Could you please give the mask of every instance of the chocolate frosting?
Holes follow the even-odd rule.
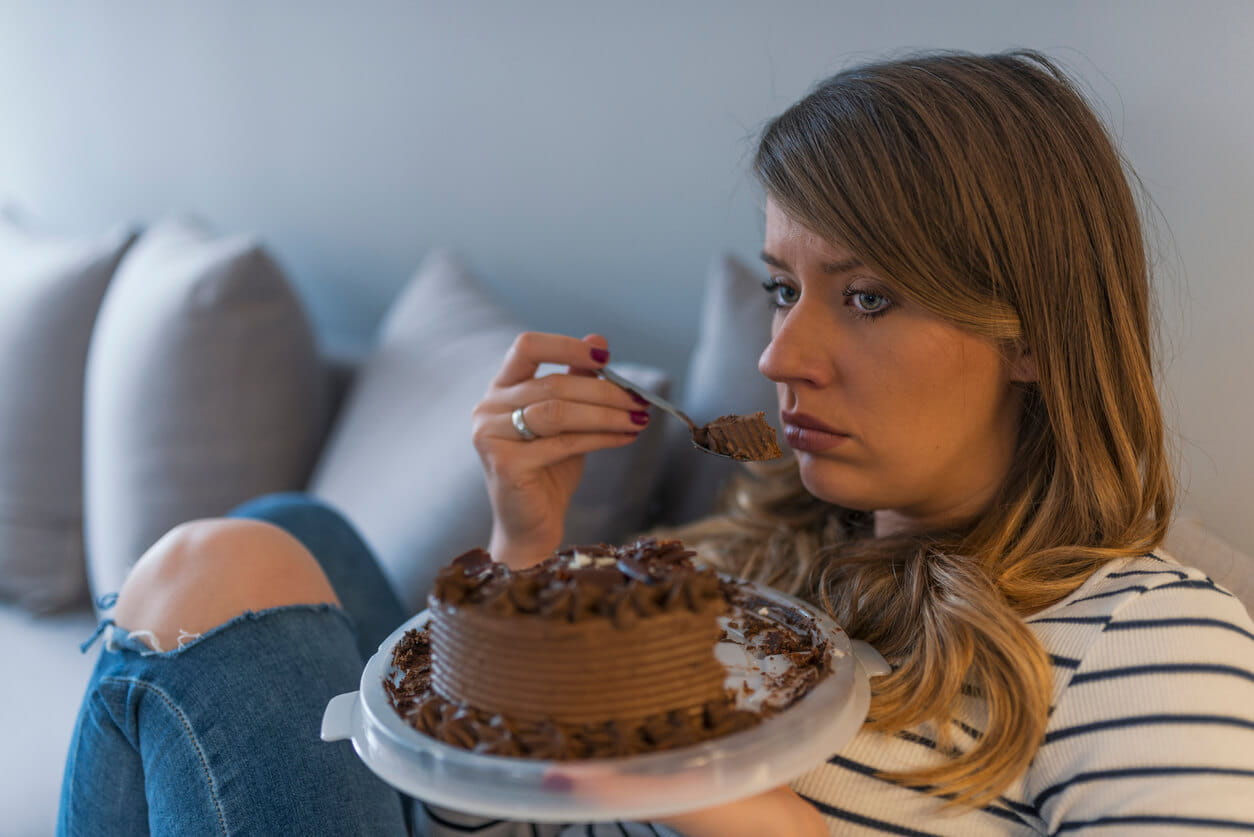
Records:
[[[507,713],[494,713],[448,699],[430,687],[431,649],[429,629],[408,631],[393,651],[394,664],[401,675],[400,681],[385,680],[384,686],[401,717],[416,729],[443,742],[475,752],[496,755],[555,760],[569,760],[626,756],[682,747],[741,731],[757,724],[767,713],[746,711],[735,708],[734,695],[729,692],[699,706],[656,713],[637,720],[610,719],[586,723],[565,723],[549,718],[526,720]]]
[[[585,724],[612,721],[632,723],[677,709],[692,711],[720,698],[726,673],[712,652],[720,632],[716,619],[727,610],[716,572],[695,567],[681,542],[643,538],[623,547],[600,545],[569,548],[532,567],[514,570],[492,561],[485,551],[474,550],[460,556],[439,574],[429,601],[433,691],[450,701],[519,720]]]
[[[682,609],[702,613],[721,598],[717,573],[709,569],[695,567],[690,559],[695,555],[679,541],[642,538],[626,546],[615,547],[604,544],[567,548],[531,568],[514,570],[493,561],[487,552],[477,548],[461,555],[439,573],[428,601],[430,607],[469,606],[503,617],[520,616],[579,622],[591,619],[607,619],[626,630],[641,618]]]

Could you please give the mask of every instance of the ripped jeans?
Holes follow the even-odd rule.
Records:
[[[363,663],[407,615],[362,539],[337,512],[303,494],[276,494],[253,500],[231,514],[269,521],[289,530],[317,557],[343,605],[288,606],[244,614],[199,636],[182,637],[178,648],[159,653],[105,619],[97,633],[107,639],[87,688],[67,757],[58,820],[58,835],[409,835],[410,800],[375,777],[356,756],[349,741],[326,744],[319,737],[322,713],[332,696],[357,689]]]

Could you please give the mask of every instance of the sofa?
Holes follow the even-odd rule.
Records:
[[[487,543],[491,517],[478,460],[470,442],[469,414],[515,335],[527,328],[477,283],[466,261],[449,251],[431,252],[396,297],[368,348],[334,352],[308,322],[294,283],[255,236],[219,234],[193,217],[166,218],[143,230],[120,228],[95,237],[48,236],[9,209],[0,215],[0,416],[0,632],[7,678],[0,702],[4,747],[0,763],[0,807],[5,835],[51,833],[66,746],[97,648],[79,653],[99,619],[98,603],[121,585],[129,568],[162,533],[183,520],[219,515],[248,498],[273,491],[306,490],[343,509],[376,551],[390,580],[412,611],[420,610],[436,569],[463,550]],[[617,540],[654,525],[686,522],[708,512],[736,464],[692,452],[684,426],[659,414],[634,445],[590,455],[567,521],[569,543]],[[613,358],[616,371],[675,402],[696,419],[773,408],[773,388],[754,371],[769,328],[755,272],[730,255],[715,255],[709,269],[682,388],[665,371]],[[1182,562],[1199,566],[1254,607],[1254,561],[1207,532],[1195,514],[1177,518],[1167,548]]]

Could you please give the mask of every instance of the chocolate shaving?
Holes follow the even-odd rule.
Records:
[[[764,654],[770,655],[791,653],[800,649],[801,639],[790,631],[776,628],[763,632],[760,647]]]

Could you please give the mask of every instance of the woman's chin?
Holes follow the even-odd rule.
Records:
[[[808,492],[815,497],[827,503],[855,510],[869,511],[877,507],[872,501],[868,492],[858,490],[851,485],[847,477],[842,479],[840,475],[832,474],[827,463],[808,463],[800,456],[801,462],[800,471],[801,481]]]

